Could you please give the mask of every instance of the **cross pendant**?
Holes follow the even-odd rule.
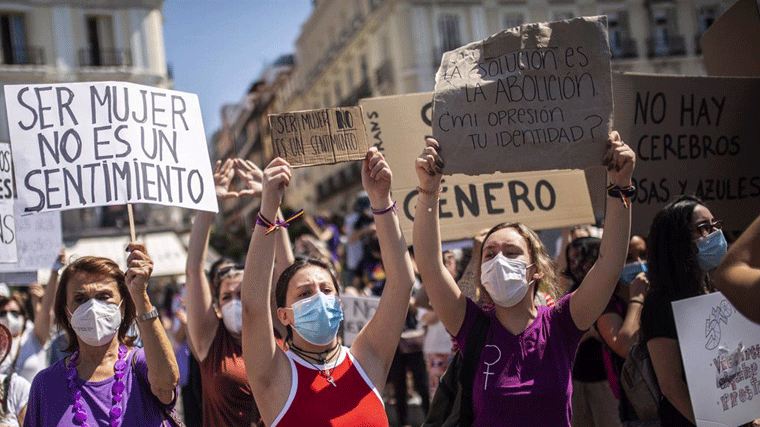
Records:
[[[331,384],[332,384],[333,387],[337,387],[337,386],[332,377],[333,376],[330,376],[326,378],[327,381]]]

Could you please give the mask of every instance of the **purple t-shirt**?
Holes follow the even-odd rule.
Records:
[[[569,427],[572,413],[570,402],[572,392],[571,371],[578,345],[584,333],[576,327],[569,310],[570,294],[561,299],[552,307],[537,307],[537,317],[521,334],[513,335],[498,321],[493,311],[485,313],[490,317],[491,323],[476,371],[473,386],[473,406],[475,418],[474,426]],[[465,319],[456,337],[460,349],[464,349],[467,337],[473,326],[478,311],[483,310],[468,298]]]
[[[24,426],[45,427],[80,427],[74,418],[73,401],[69,391],[64,361],[68,359],[63,359],[43,370],[35,377],[31,387]],[[133,349],[128,353],[126,370],[124,378],[125,390],[123,394],[121,424],[125,426],[156,427],[161,426],[164,418],[159,406],[159,402],[147,387],[147,367],[144,349]],[[114,376],[99,382],[86,382],[77,376],[76,381],[82,393],[82,403],[88,415],[87,423],[91,426],[110,426],[110,411],[112,404],[112,395],[111,388],[114,381]],[[146,381],[145,386],[141,384],[133,372],[131,358],[136,357],[135,363],[138,370]],[[173,402],[167,407],[173,407]]]

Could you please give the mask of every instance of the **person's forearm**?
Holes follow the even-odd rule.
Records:
[[[49,338],[53,320],[53,314],[52,312],[58,283],[59,275],[57,270],[52,270],[50,277],[46,286],[45,291],[41,300],[40,305],[35,314],[35,321],[34,332],[40,342],[44,344]]]
[[[419,193],[418,195],[415,213],[415,220],[413,224],[413,244],[415,251],[415,258],[420,275],[424,277],[433,274],[441,274],[444,267],[441,257],[442,250],[438,212],[438,196],[428,195]],[[429,290],[427,295],[432,299]]]
[[[691,403],[687,383],[680,379],[675,382],[673,389],[667,391],[667,395],[663,390],[663,394],[674,407],[686,418],[692,423],[696,424],[693,408]]]
[[[275,255],[275,260],[274,277],[279,278],[280,274],[288,267],[294,263],[295,259],[289,237],[288,228],[282,227],[271,234],[276,234]],[[278,217],[283,218],[281,210],[278,209],[277,213]]]
[[[627,353],[638,338],[640,326],[640,317],[643,305],[639,303],[630,303],[628,307],[624,321],[618,334],[618,340],[619,344],[616,352],[622,357],[627,357]]]
[[[163,403],[168,404],[173,400],[175,389],[179,380],[179,371],[174,352],[159,317],[138,322],[148,369],[148,377],[152,391]],[[154,309],[146,292],[142,292],[137,295],[132,295],[135,305],[138,318]]]

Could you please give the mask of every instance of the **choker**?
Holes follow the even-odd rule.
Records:
[[[308,363],[329,383],[334,387],[338,387],[332,375],[334,372],[337,365],[330,369],[326,368],[326,363],[331,359],[340,354],[341,347],[339,343],[332,348],[321,352],[311,352],[300,349],[291,343],[290,350],[301,357]],[[308,354],[313,354],[317,355],[326,354],[327,358],[316,358]],[[323,366],[324,370],[319,368],[310,360],[313,360]]]

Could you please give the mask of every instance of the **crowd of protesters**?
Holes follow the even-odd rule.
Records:
[[[679,196],[654,217],[648,236],[630,236],[631,209],[627,199],[636,159],[633,152],[614,131],[608,139],[604,160],[610,184],[603,223],[563,230],[559,243],[550,233],[538,233],[519,223],[483,224],[484,230],[467,243],[441,243],[437,205],[444,165],[437,142],[429,138],[414,165],[419,181],[413,236],[403,236],[390,190],[393,172],[377,149],[369,149],[362,168],[362,188],[346,217],[300,211],[285,219],[281,205],[292,178],[290,165],[278,157],[263,169],[245,159],[226,159],[217,163],[214,172],[217,199],[257,198],[260,206],[245,260],[220,258],[206,271],[214,213],[197,212],[191,230],[184,282],[165,288],[163,301],[151,301],[147,290],[154,264],[144,244],[131,242],[125,272],[114,261],[90,255],[69,261],[63,253],[55,261],[48,284],[0,290],[0,426],[179,426],[354,426],[419,425],[428,413],[440,381],[457,352],[473,341],[484,341],[470,391],[472,426],[695,426],[694,418],[670,302],[720,290],[749,318],[758,321],[760,218],[728,250],[721,221],[714,218],[707,205],[693,196]],[[661,396],[654,420],[637,413],[637,396],[628,396],[621,384],[622,367],[636,345],[647,351]],[[342,343],[342,295],[379,297],[378,309],[348,347]]]

